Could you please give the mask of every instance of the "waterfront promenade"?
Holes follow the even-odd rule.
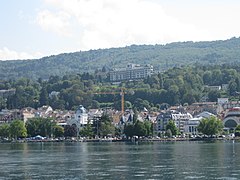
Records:
[[[226,136],[228,137],[204,137],[184,138],[175,138],[177,137],[171,138],[145,138],[147,137],[139,138],[122,139],[120,138],[95,138],[97,139],[89,138],[57,138],[35,139],[31,139],[27,138],[15,140],[13,138],[12,140],[8,139],[4,139],[0,140],[0,143],[25,143],[44,142],[88,142],[161,142],[188,141],[222,141],[233,140],[240,141],[240,137],[230,137]]]

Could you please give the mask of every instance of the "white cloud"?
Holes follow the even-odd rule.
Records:
[[[25,59],[33,59],[42,57],[42,54],[38,52],[34,53],[35,54],[31,54],[24,52],[19,52],[12,50],[11,50],[6,47],[2,47],[4,48],[0,49],[0,60],[10,60]]]
[[[58,35],[65,36],[70,36],[71,34],[69,28],[70,25],[69,20],[70,16],[65,12],[61,11],[57,12],[58,13],[51,12],[48,10],[44,10],[40,12],[39,12],[36,19],[36,23],[39,24],[42,29],[46,31],[49,31],[57,33]]]
[[[37,22],[44,30],[55,32],[61,35],[72,35],[71,39],[78,42],[79,46],[78,48],[83,50],[114,47],[124,46],[132,44],[154,44],[158,43],[162,44],[170,42],[181,41],[193,41],[217,39],[222,33],[216,33],[216,28],[209,29],[207,28],[214,23],[207,20],[213,14],[213,8],[208,8],[207,14],[203,11],[205,7],[200,8],[197,15],[193,13],[184,17],[181,14],[187,15],[183,11],[188,9],[178,9],[176,6],[177,12],[166,11],[166,7],[161,5],[160,1],[140,0],[56,0],[44,0],[45,4],[48,8],[43,10],[38,13]],[[202,17],[205,19],[198,19]],[[220,22],[221,18],[217,21]],[[198,9],[198,7],[193,8]]]

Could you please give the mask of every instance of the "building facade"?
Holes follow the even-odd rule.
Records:
[[[156,129],[157,133],[162,133],[160,132],[166,131],[166,127],[169,121],[172,120],[174,121],[176,126],[179,130],[180,133],[184,133],[185,131],[185,126],[188,121],[188,120],[193,118],[191,114],[186,112],[181,112],[173,110],[169,111],[168,111],[160,113],[157,117],[156,122]]]
[[[185,133],[194,135],[198,134],[197,126],[199,125],[201,120],[202,120],[202,117],[196,117],[191,119],[190,118],[187,122],[186,120],[185,127]]]
[[[143,79],[147,77],[152,75],[153,73],[153,66],[149,65],[142,66],[137,64],[128,64],[126,68],[120,69],[116,69],[112,71],[109,72],[110,77],[110,81],[113,82],[128,80]]]
[[[228,109],[228,110],[224,118],[223,123],[225,128],[228,129],[235,129],[238,124],[239,126],[240,122],[240,107],[233,107],[235,108]]]
[[[86,109],[81,105],[80,105],[76,111],[73,117],[68,119],[67,121],[67,125],[76,125],[76,126],[78,130],[78,131],[82,128],[87,125],[88,121],[88,114]]]

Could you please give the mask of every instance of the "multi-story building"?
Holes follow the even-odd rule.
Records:
[[[181,133],[185,132],[185,125],[188,120],[192,118],[193,118],[191,114],[186,112],[181,112],[174,110],[170,110],[172,111],[168,111],[160,113],[157,117],[156,122],[156,129],[157,133],[162,133],[160,132],[166,131],[166,127],[169,121],[172,120],[174,121],[176,126],[179,130]]]
[[[110,81],[113,82],[128,80],[143,79],[147,77],[152,75],[153,73],[153,66],[149,65],[142,66],[137,64],[128,64],[126,68],[119,69],[115,69],[109,72],[110,77]]]
[[[202,119],[202,117],[194,117],[196,118],[192,118],[187,121],[186,120],[185,127],[185,133],[189,134],[193,134],[194,135],[198,134],[197,127],[200,123],[200,122]]]

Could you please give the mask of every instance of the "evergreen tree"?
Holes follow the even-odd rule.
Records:
[[[40,96],[39,100],[40,106],[47,105],[49,104],[49,96],[45,86],[43,86],[41,90]]]

